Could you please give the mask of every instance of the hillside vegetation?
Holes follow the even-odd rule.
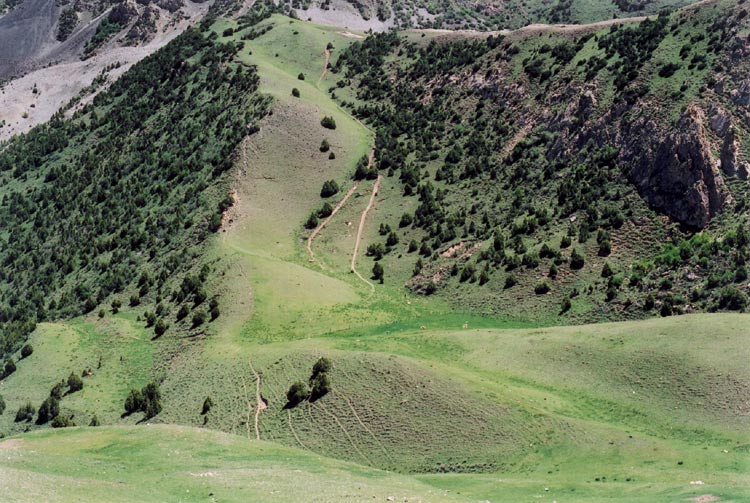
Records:
[[[339,80],[330,93],[377,131],[374,168],[357,168],[353,178],[382,178],[384,200],[378,223],[381,242],[371,244],[367,252],[384,272],[384,278],[426,295],[439,294],[480,310],[542,320],[590,320],[628,318],[699,311],[742,310],[747,306],[747,140],[750,134],[741,118],[748,108],[740,97],[748,83],[736,69],[746,48],[747,10],[733,2],[716,2],[699,9],[689,9],[636,23],[566,32],[549,29],[452,42],[394,33],[376,35],[342,53],[332,70]]]
[[[700,112],[721,104],[737,139],[737,167],[745,161],[745,126],[738,120],[743,74],[726,60],[743,47],[745,21],[740,5],[725,1],[625,25],[525,29],[502,37],[422,31],[373,35],[294,19],[261,2],[236,18],[212,17],[138,65],[81,112],[16,139],[0,155],[12,167],[2,172],[7,214],[14,224],[2,236],[9,272],[0,292],[8,312],[26,315],[5,325],[13,362],[0,384],[0,481],[18,501],[404,501],[741,502],[750,498],[747,313],[688,313],[688,311],[743,311],[746,181],[713,159],[725,138],[702,121]],[[664,185],[636,183],[660,147],[669,150],[670,168],[686,178],[707,165],[725,183],[726,199],[712,211],[688,191],[661,194]],[[74,255],[68,269],[34,250],[45,245]],[[692,223],[670,209],[677,200],[707,216]],[[688,42],[695,52],[661,71]],[[691,75],[680,99],[664,92]],[[691,57],[711,45],[703,69]],[[40,288],[44,316],[31,300]],[[714,23],[710,35],[686,42]],[[66,206],[50,197],[66,190]],[[705,293],[686,304],[692,289]],[[647,114],[661,98],[661,113]],[[574,324],[617,319],[620,323]]]
[[[49,123],[13,140],[0,154],[2,194],[2,274],[0,278],[2,297],[2,351],[7,356],[17,349],[38,321],[90,312],[107,301],[115,312],[123,305],[151,304],[157,316],[148,325],[157,325],[168,316],[171,323],[182,321],[193,308],[209,303],[203,285],[210,269],[198,267],[198,248],[221,224],[221,212],[231,205],[226,174],[231,167],[235,148],[266,110],[268,99],[255,93],[259,82],[254,70],[231,61],[239,46],[217,43],[192,29],[166,48],[141,63],[69,120],[58,115]],[[189,312],[178,315],[181,304]],[[195,267],[194,276],[184,275]]]

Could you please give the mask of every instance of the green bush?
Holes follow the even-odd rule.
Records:
[[[571,253],[570,264],[571,269],[575,270],[579,270],[584,267],[585,261],[584,256],[576,249],[574,248]]]
[[[300,93],[299,89],[295,87],[295,88],[292,89],[292,96],[298,98],[300,97]]]
[[[338,184],[335,180],[328,180],[323,183],[322,189],[321,187],[320,197],[325,198],[331,197],[339,192],[340,188]]]
[[[1,394],[0,397],[0,414],[1,416],[4,412],[6,408],[6,404]]]
[[[305,400],[307,400],[310,394],[308,387],[305,383],[299,381],[292,384],[287,392],[286,396],[288,402],[287,407],[293,407]]]
[[[125,401],[124,406],[126,414],[132,414],[141,410],[143,406],[143,397],[140,390],[135,389],[131,389]]]
[[[67,384],[69,388],[69,392],[72,393],[76,392],[82,389],[84,385],[83,381],[80,376],[72,372],[67,379]]]
[[[538,295],[542,295],[548,293],[551,289],[549,284],[545,281],[541,281],[535,285],[534,292]]]
[[[36,412],[36,408],[29,402],[19,407],[14,420],[16,422],[27,422],[32,420]]]
[[[156,322],[154,326],[154,331],[156,336],[159,337],[163,335],[166,331],[168,329],[168,325],[164,320],[163,318],[159,318]]]
[[[330,216],[333,212],[333,207],[329,202],[325,202],[321,208],[318,212],[318,217],[321,218],[326,218]]]
[[[565,296],[567,297],[564,297],[561,303],[561,307],[560,312],[561,315],[567,312],[571,309],[572,305],[572,304],[571,300],[569,296]]]
[[[331,382],[329,377],[327,373],[322,372],[317,374],[316,374],[311,384],[310,399],[311,401],[315,401],[330,392],[331,386]]]
[[[735,285],[730,285],[721,289],[719,297],[719,308],[734,311],[742,311],[748,306],[748,296]]]
[[[206,320],[206,316],[205,312],[201,311],[197,311],[194,315],[192,319],[192,328],[195,328],[204,324]]]
[[[16,371],[16,365],[14,359],[11,357],[6,361],[3,369],[3,373],[2,377],[4,378],[9,376],[14,372]]]
[[[51,422],[51,426],[54,428],[59,428],[76,426],[70,417],[63,415],[56,415]]]
[[[322,126],[327,129],[335,130],[337,126],[335,121],[332,117],[328,116],[325,116],[321,121],[321,126]]]
[[[372,269],[372,279],[376,280],[383,284],[384,280],[384,269],[380,262],[375,262]]]
[[[318,226],[319,222],[317,212],[312,212],[308,218],[305,224],[305,228],[309,229],[310,230],[314,229]]]
[[[21,358],[24,359],[30,356],[33,352],[33,347],[32,345],[27,343],[22,347],[21,352]]]
[[[36,423],[39,424],[44,424],[56,417],[60,412],[58,399],[51,397],[46,398],[39,408]]]
[[[319,148],[320,152],[328,152],[330,149],[330,144],[327,139],[323,139]],[[325,197],[327,196],[322,196]]]
[[[212,400],[210,397],[206,397],[204,401],[202,406],[201,415],[205,415],[210,411],[213,406],[214,405]]]

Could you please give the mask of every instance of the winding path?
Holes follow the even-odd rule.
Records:
[[[329,69],[329,67],[331,52],[327,47],[325,50],[325,59],[324,68],[319,78],[318,83],[319,84],[320,84],[326,75]]]
[[[258,440],[260,440],[259,420],[259,416],[261,411],[266,409],[267,407],[261,395],[261,377],[255,370],[251,362],[249,362],[250,369],[254,375],[256,382],[256,407],[254,419],[254,423],[256,438]]]
[[[330,221],[333,217],[343,206],[349,198],[355,191],[358,187],[359,183],[355,183],[334,208],[331,214],[316,227],[307,239],[307,249],[310,256],[310,262],[315,262],[315,256],[312,247],[314,239]]]
[[[375,198],[378,192],[382,177],[379,174],[375,183],[367,206],[361,216],[359,226],[355,240],[355,244],[351,264],[351,271],[359,278],[370,286],[374,291],[374,285],[360,274],[356,267],[356,263],[359,250],[359,246],[366,221],[367,215],[373,206]],[[371,161],[374,153],[374,149],[370,156]]]

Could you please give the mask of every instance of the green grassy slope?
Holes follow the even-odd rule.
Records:
[[[48,431],[0,441],[0,482],[4,489],[4,500],[11,502],[66,502],[70,501],[151,502],[175,501],[190,502],[220,501],[229,502],[265,501],[295,502],[358,501],[384,501],[391,496],[399,500],[446,502],[466,500],[410,478],[365,468],[265,442],[256,442],[230,435],[186,427],[152,425],[143,427],[104,427],[96,429],[79,428],[62,431]]]

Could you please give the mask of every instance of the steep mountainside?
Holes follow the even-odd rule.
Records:
[[[374,34],[348,26],[319,25],[291,16],[289,5],[219,1],[203,6],[209,17],[170,41],[166,35],[137,48],[144,59],[129,68],[111,61],[132,28],[117,21],[128,1],[102,13],[98,45],[69,72],[110,61],[89,89],[46,123],[0,144],[0,434],[0,485],[17,501],[380,501],[741,502],[750,500],[750,348],[747,343],[748,307],[748,19],[744,0],[717,0],[656,16],[569,26],[532,25],[513,32],[414,30]],[[49,92],[42,68],[17,81],[32,98]],[[311,4],[298,3],[298,18],[332,12]]]
[[[741,309],[747,305],[747,260],[748,148],[748,29],[747,8],[738,2],[718,1],[636,23],[577,29],[530,29],[480,40],[451,42],[392,34],[375,35],[342,55],[332,69],[341,79],[331,92],[377,130],[375,170],[360,166],[354,178],[382,177],[399,188],[406,212],[387,215],[381,223],[382,244],[372,246],[369,254],[385,265],[386,277],[427,295],[437,291],[490,312],[534,313],[541,318],[571,312],[572,319],[641,316],[655,308],[665,315],[696,310]],[[411,255],[413,270],[400,265]]]

